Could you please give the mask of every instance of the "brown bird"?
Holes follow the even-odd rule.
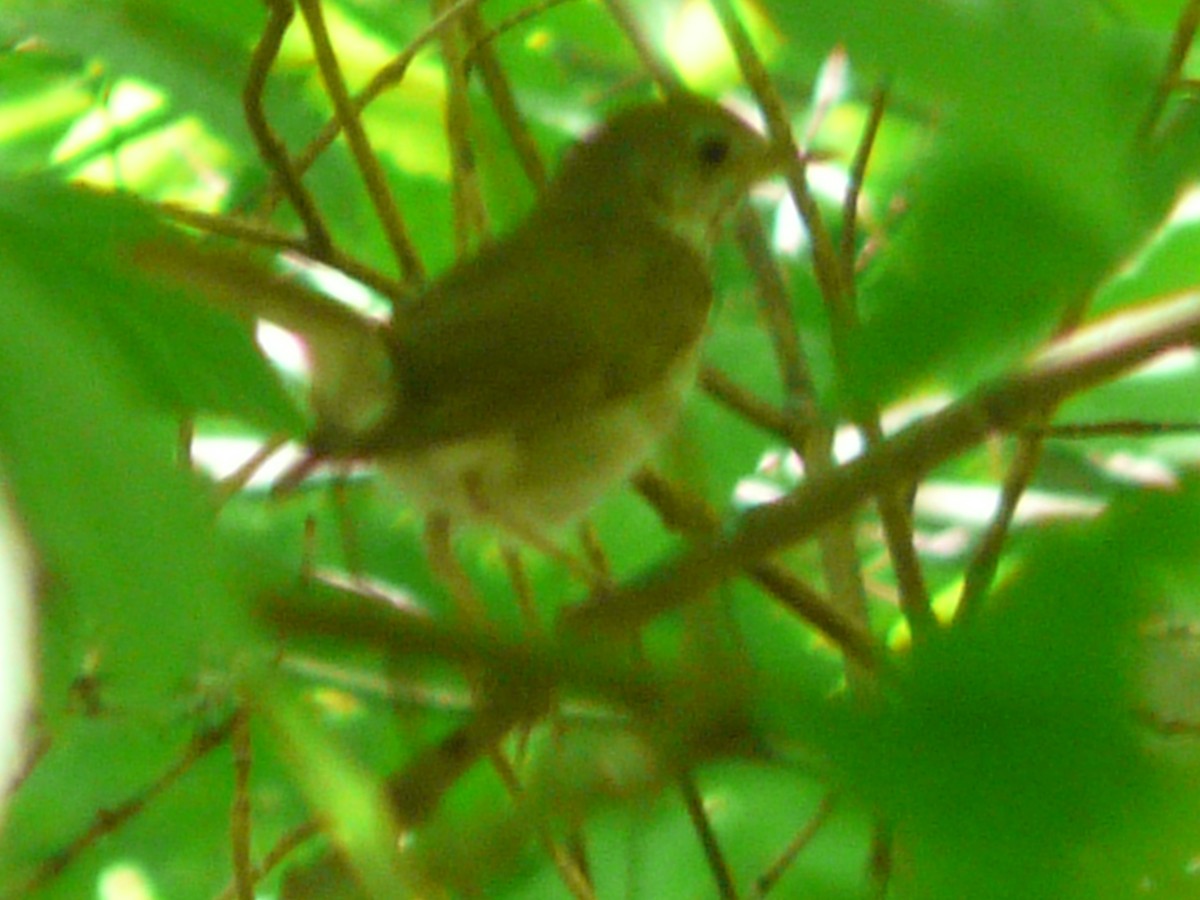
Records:
[[[319,458],[376,460],[407,497],[427,512],[457,521],[489,522],[522,537],[538,536],[581,515],[643,462],[674,422],[696,377],[699,349],[713,297],[708,257],[722,220],[752,184],[778,169],[780,160],[761,136],[719,105],[690,95],[622,110],[570,150],[540,203],[520,226],[440,276],[387,326],[373,322],[336,303],[281,283],[250,292],[244,279],[219,291],[231,305],[282,325],[306,338],[314,359],[313,404],[317,422],[309,444]]]

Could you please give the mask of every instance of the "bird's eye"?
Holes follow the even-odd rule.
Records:
[[[725,137],[712,135],[702,138],[697,147],[697,158],[705,167],[714,168],[720,165],[728,158],[731,148],[729,140]]]

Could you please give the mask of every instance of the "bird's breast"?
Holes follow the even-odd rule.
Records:
[[[442,513],[459,522],[472,521],[537,533],[574,521],[633,473],[675,422],[696,377],[699,341],[680,356],[664,377],[646,389],[582,412],[564,410],[562,415],[530,427],[499,430],[448,443],[389,454],[382,462],[383,469],[409,500],[427,513]]]

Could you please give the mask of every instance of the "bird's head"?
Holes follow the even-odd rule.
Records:
[[[664,101],[634,106],[617,114],[569,151],[551,189],[550,202],[586,214],[590,208],[625,220],[644,215],[681,237],[701,252],[706,252],[715,239],[722,218],[752,184],[780,169],[782,161],[763,136],[720,105],[694,96],[678,95]]]

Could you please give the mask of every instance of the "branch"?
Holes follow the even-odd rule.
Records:
[[[254,51],[250,68],[243,91],[243,104],[246,120],[262,158],[274,174],[303,223],[307,237],[306,249],[314,258],[325,259],[333,249],[332,240],[312,198],[300,181],[300,173],[290,159],[286,146],[266,121],[263,105],[263,98],[268,74],[279,52],[283,37],[293,17],[292,0],[267,0],[269,15],[267,24]]]
[[[947,408],[889,438],[859,458],[820,477],[814,477],[780,501],[755,508],[739,517],[724,534],[703,540],[619,590],[595,597],[565,613],[566,625],[578,632],[604,631],[629,633],[660,615],[692,601],[743,569],[814,535],[822,527],[879,494],[915,480],[942,463],[974,447],[996,431],[1011,431],[1072,395],[1108,380],[1171,348],[1194,341],[1200,334],[1200,296],[1190,295],[1147,312],[1140,327],[1132,324],[1123,336],[1097,349],[1087,345],[1095,342],[1094,328],[1054,345],[1028,368],[973,393]]]
[[[32,897],[58,876],[86,851],[98,843],[101,839],[123,827],[130,820],[144,811],[147,806],[193,768],[197,763],[227,740],[233,727],[233,718],[195,737],[178,760],[156,780],[140,792],[113,808],[98,810],[91,825],[64,848],[42,863],[29,879],[10,896],[15,897]]]
[[[881,667],[881,662],[870,632],[845,615],[828,600],[781,565],[766,560],[749,567],[746,572],[757,584],[789,611],[820,632],[846,655],[866,671],[877,672]],[[682,492],[648,469],[644,469],[634,476],[634,487],[654,508],[667,527],[694,540],[720,533],[720,523],[716,513],[699,497]]]
[[[376,73],[369,83],[352,99],[352,108],[356,116],[361,115],[365,108],[385,91],[401,82],[419,51],[436,38],[465,11],[479,4],[483,0],[459,0],[417,34],[403,51]],[[316,137],[297,157],[295,165],[299,172],[306,172],[342,132],[341,120],[335,117],[323,127]]]
[[[464,32],[471,43],[463,57],[462,64],[467,72],[473,64],[477,64],[485,87],[526,176],[539,194],[544,193],[548,183],[546,168],[539,151],[520,113],[507,75],[500,63],[491,42],[496,32],[488,32],[479,10],[474,7],[463,17]],[[564,0],[552,0],[558,4]]]
[[[424,279],[424,269],[409,236],[407,228],[395,204],[382,168],[372,149],[341,72],[324,20],[320,0],[297,0],[306,22],[324,85],[368,192],[369,197],[399,266],[402,279],[409,285],[418,283]]]
[[[1200,25],[1200,0],[1191,0],[1181,14],[1173,38],[1165,69],[1140,127],[1139,133],[1142,138],[1148,138],[1153,134],[1161,119],[1171,92],[1181,84],[1181,74],[1197,30]]]

